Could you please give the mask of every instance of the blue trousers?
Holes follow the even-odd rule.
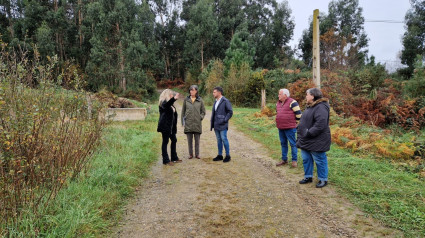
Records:
[[[279,136],[281,144],[282,157],[281,157],[283,161],[287,161],[288,159],[287,155],[288,153],[288,142],[290,143],[291,149],[292,161],[297,161],[297,151],[295,135],[296,133],[296,129],[294,128],[292,129],[278,129],[279,131]]]
[[[305,150],[301,149],[301,156],[302,156],[305,175],[304,177],[307,178],[312,178],[313,176],[314,163],[316,163],[318,178],[319,180],[323,181],[327,181],[328,179],[328,164],[327,159],[326,152],[318,152]]]
[[[230,155],[229,147],[229,143],[227,137],[227,130],[221,130],[221,131],[214,129],[216,135],[217,141],[218,151],[218,155],[222,155],[223,149],[223,144],[225,149],[226,155]]]

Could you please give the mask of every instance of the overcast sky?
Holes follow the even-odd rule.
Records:
[[[397,60],[398,54],[402,48],[401,38],[405,30],[403,23],[390,23],[368,22],[367,21],[374,20],[391,20],[404,22],[405,15],[410,6],[409,0],[360,0],[359,6],[363,8],[363,15],[366,21],[364,26],[367,35],[369,39],[369,56],[374,55],[377,61],[384,63],[387,61],[393,61]],[[309,21],[309,17],[312,16],[314,8],[320,10],[318,11],[327,13],[330,0],[288,0],[295,22],[294,36],[290,44],[291,48],[298,44],[302,34],[303,30],[308,28]]]

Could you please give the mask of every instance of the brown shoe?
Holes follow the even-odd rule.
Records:
[[[188,158],[188,159],[192,159],[193,157],[191,154]]]
[[[174,163],[170,162],[167,163],[163,165],[171,166],[174,166]]]
[[[176,160],[173,161],[171,162],[178,163],[184,162],[180,159]]]
[[[283,161],[283,160],[275,165],[278,166],[276,167],[282,166],[288,163],[288,161]]]
[[[297,161],[292,161],[291,167],[292,166],[294,168],[298,167],[297,166]]]
[[[201,159],[199,155],[196,156],[197,159]]]

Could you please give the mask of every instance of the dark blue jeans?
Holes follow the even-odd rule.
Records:
[[[216,135],[217,141],[218,151],[218,155],[222,155],[223,149],[223,144],[225,149],[226,155],[230,155],[229,147],[229,143],[227,137],[227,130],[221,130],[223,131],[216,130],[214,129]]]
[[[284,161],[288,161],[287,153],[288,155],[288,142],[290,143],[291,149],[292,161],[297,161],[297,151],[295,135],[296,133],[296,129],[294,128],[292,129],[278,129],[279,131],[279,136],[281,144],[282,155],[281,159]]]
[[[302,156],[305,175],[304,177],[307,178],[312,178],[313,176],[314,163],[316,163],[318,178],[319,180],[323,181],[327,181],[328,179],[328,165],[326,152],[318,152],[305,150],[301,149],[301,156]]]

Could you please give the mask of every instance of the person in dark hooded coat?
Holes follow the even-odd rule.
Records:
[[[331,140],[331,134],[329,124],[329,115],[330,109],[329,100],[323,97],[322,92],[317,88],[310,88],[306,93],[307,106],[302,116],[298,126],[297,135],[297,147],[301,149],[301,154],[303,159],[304,171],[305,172],[304,179],[299,182],[301,184],[311,183],[313,180],[313,175],[314,163],[316,163],[318,177],[319,181],[316,185],[317,188],[321,188],[327,185],[328,179],[328,165],[326,152],[330,150]]]

